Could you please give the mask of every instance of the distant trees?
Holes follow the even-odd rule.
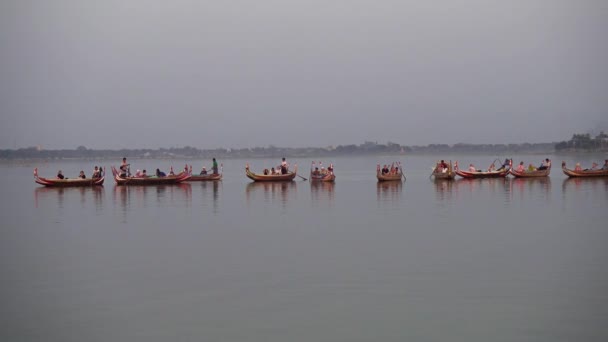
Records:
[[[555,149],[559,151],[569,150],[574,151],[604,151],[608,149],[608,135],[602,131],[595,137],[593,137],[589,134],[573,134],[573,137],[569,140],[560,142],[555,145]]]

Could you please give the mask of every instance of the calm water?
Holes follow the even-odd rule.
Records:
[[[33,165],[0,165],[3,198],[0,207],[0,264],[2,303],[0,310],[0,341],[517,341],[608,341],[608,224],[608,179],[566,180],[558,165],[563,158],[570,164],[605,159],[601,156],[553,157],[554,165],[550,179],[432,182],[428,177],[436,156],[402,158],[408,180],[402,184],[376,183],[375,164],[392,162],[396,157],[337,158],[323,161],[336,164],[337,183],[313,185],[301,180],[285,184],[253,184],[244,175],[245,160],[224,160],[224,181],[216,183],[192,183],[175,186],[116,187],[110,178],[102,188],[46,189],[33,182],[32,169],[38,165],[41,175],[52,177],[59,168],[72,177],[82,168],[90,174],[95,162],[68,162]],[[182,168],[184,161],[151,160],[130,160],[134,168]],[[462,164],[488,165],[495,156],[451,156]],[[277,164],[276,160],[249,160],[254,171]],[[544,156],[513,156],[515,161],[538,164]],[[300,174],[306,177],[310,159],[300,161]]]

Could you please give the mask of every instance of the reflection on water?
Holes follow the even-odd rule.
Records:
[[[571,193],[579,196],[582,195],[604,196],[608,199],[608,177],[577,177],[573,178],[567,178],[563,180],[562,187],[562,194],[564,197]]]
[[[453,187],[454,181],[446,179],[432,179],[431,181],[435,188],[435,194],[437,201],[452,200]]]
[[[318,182],[312,181],[314,182],[310,182],[311,188],[311,198],[313,205],[319,204],[332,206],[333,204],[335,193],[335,182]]]
[[[473,196],[489,194],[493,197],[503,196],[505,203],[510,203],[512,194],[511,189],[510,178],[496,178],[468,179],[462,178],[453,182],[454,192],[457,196],[457,199],[462,199],[466,196]]]
[[[520,201],[527,197],[534,199],[540,199],[547,200],[551,198],[551,181],[550,177],[537,177],[533,178],[515,178],[510,181],[511,186],[511,190],[514,196]]]
[[[103,208],[103,199],[105,191],[102,186],[96,186],[92,187],[39,187],[35,188],[34,197],[34,204],[36,208],[49,203],[56,203],[57,207],[61,209],[65,207],[71,207],[71,204],[78,203],[81,208],[87,207],[87,202],[92,200],[97,211],[102,210]]]
[[[219,188],[223,182],[217,181],[203,181],[205,182],[200,182],[200,186],[202,190],[202,195],[203,205],[206,206],[209,201],[209,197],[211,197],[211,202],[213,206],[213,213],[219,213]]]
[[[383,182],[377,182],[377,198],[379,202],[398,202],[401,198],[403,183],[400,181],[387,181]]]
[[[114,204],[119,206],[120,210],[123,215],[124,220],[128,212],[135,208],[160,207],[190,207],[192,198],[192,189],[190,183],[181,183],[172,185],[128,186],[114,186],[113,190]]]
[[[297,189],[296,182],[256,182],[248,183],[246,187],[246,199],[248,204],[249,204],[256,200],[261,196],[265,203],[269,203],[278,201],[284,205],[286,204],[290,195],[293,196]]]

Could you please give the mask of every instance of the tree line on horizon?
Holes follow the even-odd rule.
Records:
[[[353,144],[324,147],[301,147],[295,148],[270,146],[266,147],[240,148],[236,149],[232,148],[201,149],[189,146],[153,149],[121,149],[117,150],[105,149],[89,149],[84,146],[79,146],[75,149],[46,150],[39,147],[32,147],[9,150],[0,150],[0,159],[4,160],[25,159],[115,159],[125,157],[166,159],[185,158],[276,158],[285,156],[294,157],[325,157],[345,155],[403,154],[412,154],[443,153],[447,154],[462,153],[547,153],[566,149],[557,146],[571,146],[570,142],[550,143],[491,144],[475,144],[459,143],[451,145],[445,144],[435,144],[406,146],[391,142],[384,144],[376,142],[367,141],[358,145]],[[575,135],[576,141],[571,145],[580,148],[584,146],[597,146],[587,143],[585,135]],[[599,145],[605,148],[608,144]]]

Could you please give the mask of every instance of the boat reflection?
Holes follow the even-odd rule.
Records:
[[[333,205],[333,202],[335,194],[335,182],[319,182],[313,181],[310,182],[311,188],[311,197],[313,205],[317,204],[328,205]]]
[[[460,178],[453,182],[454,189],[452,193],[456,193],[458,198],[461,199],[468,194],[474,196],[488,193],[494,197],[504,194],[505,203],[509,203],[511,200],[512,191],[511,190],[511,178],[492,178],[472,179]]]
[[[283,204],[287,203],[289,196],[293,196],[297,189],[296,182],[253,182],[246,185],[246,199],[248,203],[252,203],[261,197],[265,203],[269,203],[278,201]]]
[[[219,213],[219,187],[224,183],[217,181],[213,181],[209,182],[205,181],[199,183],[202,191],[202,203],[206,206],[210,202],[209,199],[211,196],[211,201],[213,208],[213,213]]]
[[[435,188],[435,193],[437,201],[451,200],[454,188],[453,185],[455,180],[447,179],[432,179],[431,181]]]
[[[39,187],[35,188],[34,195],[35,207],[46,206],[52,203],[56,204],[59,208],[70,207],[75,204],[80,204],[81,208],[86,206],[86,203],[92,199],[96,209],[99,210],[103,209],[103,200],[105,192],[105,188],[102,186],[95,186],[93,187]]]
[[[146,186],[114,186],[113,190],[114,198],[114,202],[117,203],[123,212],[127,212],[131,207],[136,208],[143,208],[151,206],[155,207],[160,206],[164,207],[169,206],[189,207],[191,205],[192,191],[190,183],[180,183],[178,184]]]
[[[576,177],[572,178],[566,178],[562,183],[562,196],[569,194],[599,196],[604,196],[608,199],[608,177]]]
[[[515,194],[519,197],[519,200],[523,200],[524,198],[529,197],[535,199],[541,199],[545,200],[550,198],[551,188],[551,177],[534,177],[532,178],[515,178],[510,181],[511,185],[512,193]]]
[[[378,201],[397,201],[401,199],[402,190],[403,184],[401,181],[387,181],[385,182],[377,182],[377,197]]]

